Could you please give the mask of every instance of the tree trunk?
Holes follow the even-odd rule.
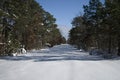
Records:
[[[111,45],[112,41],[111,38],[111,34],[109,32],[109,37],[108,48],[108,53],[111,54]]]
[[[111,53],[112,44],[111,46],[112,43],[112,33],[111,26],[109,27],[108,36],[108,54],[112,54]]]
[[[118,51],[117,55],[120,56],[120,34],[118,37]]]

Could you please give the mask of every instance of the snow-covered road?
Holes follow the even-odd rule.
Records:
[[[50,49],[33,50],[31,51],[27,54],[21,55],[17,57],[8,57],[0,58],[0,80],[120,80],[120,61],[119,59],[115,60],[103,60],[102,58],[95,56],[89,56],[88,53],[84,52],[79,52],[81,51],[77,50],[71,46],[66,44],[62,45],[56,46]]]

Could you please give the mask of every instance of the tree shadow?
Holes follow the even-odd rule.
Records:
[[[0,58],[1,60],[16,61],[22,61],[31,60],[35,62],[51,61],[68,61],[72,60],[83,61],[93,61],[108,60],[120,60],[120,57],[115,58],[117,57],[110,59],[104,59],[104,58],[100,56],[88,55],[90,54],[86,52],[82,52],[74,48],[64,48],[60,47],[62,48],[50,48],[52,49],[45,51],[47,50],[42,51],[38,50],[39,51],[31,52],[32,53],[28,52],[30,53],[24,55],[23,53],[23,55],[10,57],[11,56],[1,57]]]
[[[107,60],[109,59],[105,59],[99,56],[92,56],[84,55],[86,56],[76,55],[58,55],[56,56],[52,55],[53,56],[48,55],[50,56],[46,55],[44,56],[16,56],[12,57],[8,56],[6,57],[0,57],[0,59],[4,60],[13,61],[19,61],[32,60],[35,62],[39,62],[48,61],[67,61],[72,60],[85,61],[98,61],[103,60]],[[120,60],[120,58],[116,58],[118,59],[113,59],[116,60]]]

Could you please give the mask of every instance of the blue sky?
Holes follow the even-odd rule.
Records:
[[[40,3],[40,4],[44,9],[45,10],[49,12],[55,17],[57,21],[56,22],[58,26],[58,27],[65,38],[68,38],[68,33],[69,31],[72,27],[71,22],[74,17],[83,13],[83,5],[84,5],[88,4],[89,0],[35,0]]]

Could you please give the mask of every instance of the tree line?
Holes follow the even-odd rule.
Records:
[[[90,0],[88,5],[83,5],[84,13],[85,14],[77,16],[73,19],[72,23],[73,27],[70,31],[69,36],[69,40],[68,40],[70,44],[75,45],[80,49],[80,48],[85,50],[88,51],[92,49],[93,48],[99,49],[100,51],[104,52],[104,55],[109,56],[117,55],[120,56],[120,0],[105,0],[105,2],[104,3],[99,0]]]
[[[61,34],[58,28],[57,29],[57,24],[55,23],[56,19],[53,16],[53,15],[43,9],[41,5],[39,4],[34,0],[0,0],[0,55],[11,55],[11,53],[16,52],[17,49],[21,47],[25,47],[25,49],[39,49],[43,47],[48,44],[51,46],[63,43],[65,43],[65,39]]]

